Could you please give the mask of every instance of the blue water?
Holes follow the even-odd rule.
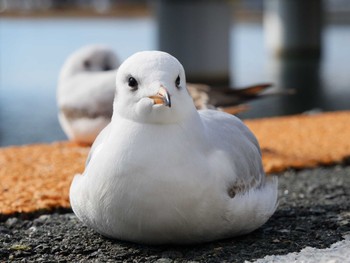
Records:
[[[121,60],[140,50],[151,49],[155,47],[155,26],[153,21],[149,19],[115,20],[103,19],[99,20],[79,19],[66,20],[62,19],[39,20],[28,20],[0,19],[0,146],[39,142],[47,142],[66,139],[57,121],[56,94],[56,85],[59,72],[62,65],[69,54],[81,47],[93,43],[102,43],[114,47]]]
[[[65,139],[57,120],[57,113],[55,96],[58,73],[66,57],[81,46],[93,43],[103,43],[114,47],[121,60],[138,51],[157,48],[156,37],[156,23],[152,18],[130,19],[10,19],[0,18],[0,146],[41,142],[48,142]],[[268,54],[264,45],[263,29],[261,24],[243,23],[233,25],[231,33],[231,72],[232,82],[238,85],[247,85],[259,82],[272,82],[282,88],[293,88],[298,90],[298,95],[291,97],[276,97],[251,103],[252,110],[240,117],[263,117],[298,113],[316,108],[327,110],[350,109],[350,26],[326,25],[324,32],[324,55],[322,61],[284,61],[272,59]]]

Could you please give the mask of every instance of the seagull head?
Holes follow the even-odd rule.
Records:
[[[115,69],[120,65],[119,61],[114,52],[110,47],[103,45],[89,45],[78,50],[69,56],[62,68],[61,74],[61,78],[83,72],[98,72],[111,70]]]
[[[116,78],[116,94],[114,106],[114,114],[137,122],[166,124],[179,122],[187,117],[189,113],[195,110],[192,99],[189,94],[186,87],[186,82],[184,69],[180,62],[174,57],[167,53],[158,51],[143,51],[135,54],[130,57],[122,64],[118,70]]]

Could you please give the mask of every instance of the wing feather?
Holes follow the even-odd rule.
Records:
[[[230,184],[231,194],[239,192],[244,192],[248,190],[252,187],[257,186],[264,182],[265,176],[262,164],[260,147],[258,141],[254,135],[243,122],[236,117],[226,113],[210,110],[199,111],[201,117],[209,140],[215,144],[215,148],[218,149],[228,156],[229,164],[225,164],[223,159],[222,162],[216,165],[226,165],[231,166],[234,172],[233,173]]]

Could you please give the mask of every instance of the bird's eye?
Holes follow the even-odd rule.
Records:
[[[129,87],[131,87],[133,91],[137,90],[138,88],[138,83],[134,77],[129,77],[128,82]]]
[[[89,69],[91,66],[91,62],[89,60],[85,60],[83,63],[84,67],[87,69]]]
[[[180,89],[180,77],[178,76],[175,81],[175,84],[178,89]]]
[[[107,71],[112,70],[112,67],[111,66],[106,64],[107,65],[103,65],[102,69],[103,71]]]

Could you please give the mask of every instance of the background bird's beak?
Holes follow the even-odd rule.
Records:
[[[149,97],[150,98],[153,100],[154,104],[163,104],[165,106],[171,107],[171,103],[170,96],[167,90],[162,86],[161,86],[157,94]]]

